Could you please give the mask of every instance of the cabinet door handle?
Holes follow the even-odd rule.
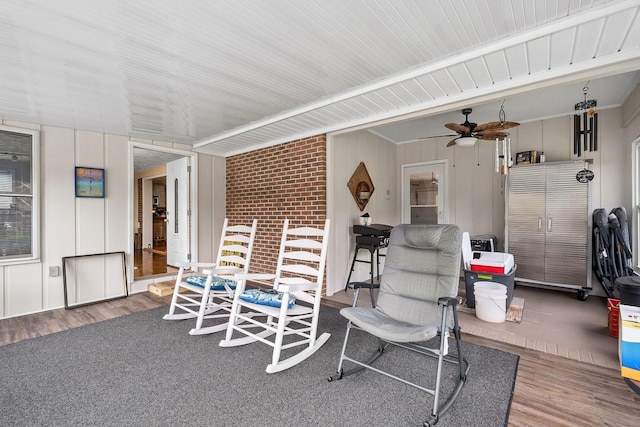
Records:
[[[538,231],[542,231],[542,219],[540,216],[538,219]]]
[[[549,217],[547,219],[547,231],[552,231],[552,219],[553,218]]]

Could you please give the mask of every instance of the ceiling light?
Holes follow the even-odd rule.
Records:
[[[456,145],[457,145],[461,147],[470,147],[474,146],[478,139],[479,138],[473,137],[463,137],[456,139]]]

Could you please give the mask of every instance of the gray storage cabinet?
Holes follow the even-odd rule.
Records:
[[[576,178],[577,173],[587,167],[587,163],[581,161],[523,165],[513,166],[507,179],[508,188],[506,201],[505,232],[506,252],[511,253],[517,266],[516,282],[528,282],[574,289],[586,296],[585,289],[591,289],[590,245],[591,235],[591,220],[589,201],[589,183],[581,183]]]

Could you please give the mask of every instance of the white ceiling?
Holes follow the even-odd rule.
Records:
[[[321,133],[368,127],[399,118],[429,117],[422,123],[412,122],[374,130],[397,143],[444,131],[444,122],[462,122],[461,107],[474,106],[473,121],[496,120],[500,101],[504,100],[508,120],[534,120],[536,114],[549,115],[550,107],[537,114],[535,106],[565,105],[569,113],[587,80],[600,105],[619,105],[637,82],[640,65],[640,0],[243,0],[216,0],[196,2],[185,0],[0,0],[0,119],[28,122],[190,144],[204,153],[226,156]],[[607,80],[606,89],[596,94],[600,78],[630,72],[634,74]],[[559,98],[559,86],[575,84]],[[613,92],[620,95],[604,101]],[[519,94],[531,93],[521,101]]]
[[[464,107],[472,107],[472,112],[469,116],[469,121],[479,123],[498,121],[500,108],[504,108],[507,120],[523,123],[530,121],[574,114],[574,104],[585,99],[583,89],[588,88],[588,99],[596,99],[599,110],[621,106],[629,94],[640,82],[640,72],[635,71],[574,84],[570,84],[511,97],[477,105],[468,102]],[[394,143],[402,143],[415,141],[422,138],[456,134],[444,127],[444,123],[463,123],[466,119],[459,108],[453,111],[404,120],[384,125],[371,127],[370,131]]]
[[[136,147],[133,149],[134,163],[134,172],[137,173],[152,169],[183,157],[183,156],[167,152]]]

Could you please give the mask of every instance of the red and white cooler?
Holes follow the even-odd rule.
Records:
[[[472,258],[470,261],[470,269],[471,271],[501,274],[508,274],[514,269],[514,260],[513,255],[507,253],[474,251]]]

